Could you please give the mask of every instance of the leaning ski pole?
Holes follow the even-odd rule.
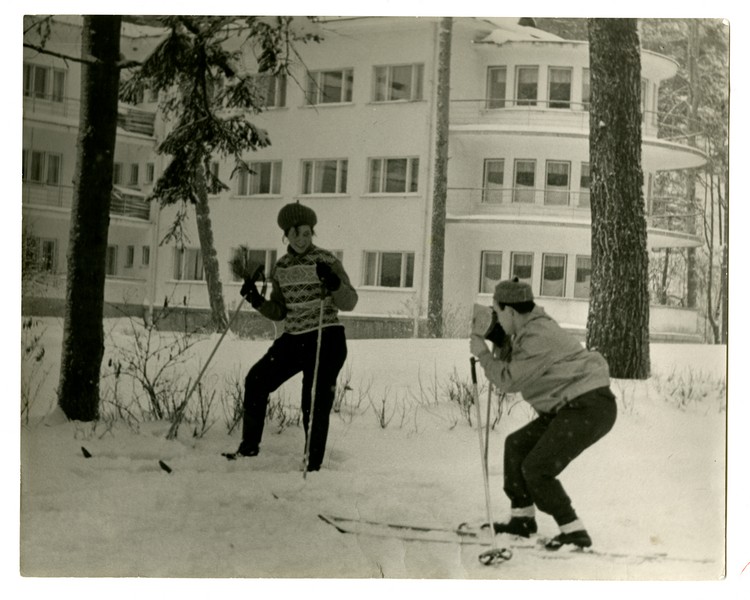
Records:
[[[494,522],[492,517],[489,479],[488,462],[486,458],[485,448],[488,444],[489,439],[487,437],[486,444],[483,440],[481,410],[479,404],[479,396],[477,383],[476,366],[477,359],[472,356],[470,360],[471,364],[471,370],[473,397],[476,410],[477,422],[477,429],[479,438],[480,454],[485,494],[486,516],[488,524],[488,528],[491,544],[491,549],[480,554],[478,558],[481,563],[485,565],[489,565],[508,560],[512,557],[512,553],[510,549],[504,548],[498,548],[495,540],[494,529]]]
[[[321,285],[321,291],[320,308],[317,335],[316,351],[312,386],[310,410],[310,414],[306,439],[304,461],[303,479],[306,479],[308,471],[311,442],[313,431],[313,426],[314,414],[317,391],[317,383],[319,364],[322,336],[322,329],[324,313],[325,292],[325,288]]]
[[[178,430],[184,415],[189,400],[200,382],[202,377],[224,338],[236,319],[246,299],[243,297],[231,318],[225,330],[220,337],[197,377],[195,381],[175,413],[174,419],[167,435],[167,439],[173,439],[177,437]]]

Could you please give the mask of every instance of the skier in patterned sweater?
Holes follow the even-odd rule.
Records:
[[[535,419],[506,438],[504,454],[504,490],[511,502],[510,521],[492,524],[496,533],[506,533],[527,537],[536,532],[535,507],[553,516],[561,532],[546,544],[548,549],[556,549],[566,544],[582,547],[592,546],[591,539],[557,477],[573,459],[607,433],[614,426],[617,411],[615,398],[609,387],[609,369],[605,360],[598,352],[586,350],[573,335],[565,331],[539,307],[535,305],[531,287],[515,278],[497,284],[494,294],[492,319],[487,326],[477,327],[476,313],[469,350],[478,358],[487,378],[502,392],[518,392],[538,412]],[[489,339],[497,345],[492,353],[484,340]]]
[[[240,292],[256,310],[268,319],[284,322],[284,332],[273,343],[269,350],[250,370],[245,380],[243,430],[242,442],[234,456],[256,456],[259,452],[269,395],[297,373],[303,372],[301,407],[306,440],[310,436],[307,471],[318,471],[323,461],[329,426],[329,418],[335,395],[336,381],[347,355],[345,331],[337,316],[339,310],[351,311],[359,299],[341,263],[332,253],[312,244],[317,217],[312,209],[297,202],[285,205],[279,212],[277,222],[289,243],[287,253],[277,261],[269,278],[272,284],[270,298],[266,299],[257,291],[254,281],[246,280]],[[319,326],[321,337],[312,430],[309,431],[313,381],[315,374]],[[321,299],[324,304],[321,324]]]

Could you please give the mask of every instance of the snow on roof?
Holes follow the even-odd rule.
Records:
[[[518,25],[518,18],[492,18],[486,20],[497,27],[485,37],[477,42],[480,43],[493,43],[499,45],[509,42],[520,41],[564,41],[563,38],[551,33],[533,27]]]

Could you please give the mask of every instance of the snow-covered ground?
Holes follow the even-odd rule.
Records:
[[[341,534],[316,516],[321,513],[414,524],[446,526],[485,519],[485,504],[477,431],[447,396],[452,380],[469,383],[468,340],[349,340],[349,357],[340,381],[349,387],[340,412],[333,414],[324,468],[303,478],[300,468],[304,439],[301,427],[268,422],[260,456],[229,463],[219,453],[237,448],[238,432],[227,435],[226,417],[217,400],[213,408],[216,421],[203,437],[193,438],[191,425],[183,424],[178,440],[167,440],[168,422],[141,422],[136,430],[120,420],[110,427],[65,422],[54,409],[54,389],[58,378],[61,320],[43,319],[43,370],[48,370],[21,435],[20,563],[22,575],[52,577],[247,578],[521,580],[719,580],[725,569],[725,347],[653,344],[652,377],[648,382],[613,381],[620,411],[613,431],[571,464],[560,477],[599,550],[630,554],[666,553],[666,560],[609,559],[564,551],[551,559],[518,549],[511,561],[489,568],[478,563],[479,546],[415,542]],[[203,379],[220,392],[267,350],[269,340],[242,340],[230,334],[224,339]],[[493,517],[498,521],[509,513],[502,489],[502,449],[505,436],[532,416],[525,403],[509,398],[490,437],[490,478]],[[173,377],[195,376],[219,338],[207,335],[189,351],[189,359]],[[132,341],[126,320],[109,321],[105,364]],[[291,416],[298,402],[299,379],[292,380],[279,391]],[[540,536],[557,534],[552,518],[539,514]],[[487,396],[482,379],[482,417]],[[160,459],[173,470],[168,474],[159,465]],[[122,403],[129,393],[118,390]]]

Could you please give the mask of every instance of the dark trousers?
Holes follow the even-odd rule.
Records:
[[[511,508],[523,508],[535,504],[538,509],[553,516],[559,526],[575,521],[577,517],[570,500],[557,477],[572,460],[610,431],[615,422],[617,411],[615,397],[607,386],[586,393],[572,400],[554,413],[541,414],[535,419],[506,438],[504,460],[504,491],[511,501]]]
[[[329,426],[329,418],[335,396],[337,376],[346,359],[347,351],[344,326],[330,326],[322,329],[321,347],[318,368],[314,412],[312,422],[312,432],[308,432],[309,428],[318,331],[294,335],[285,332],[273,344],[269,350],[250,370],[245,380],[242,451],[258,450],[261,441],[269,395],[298,372],[303,372],[301,408],[306,439],[310,435],[310,451],[308,470],[319,469],[324,456]]]

